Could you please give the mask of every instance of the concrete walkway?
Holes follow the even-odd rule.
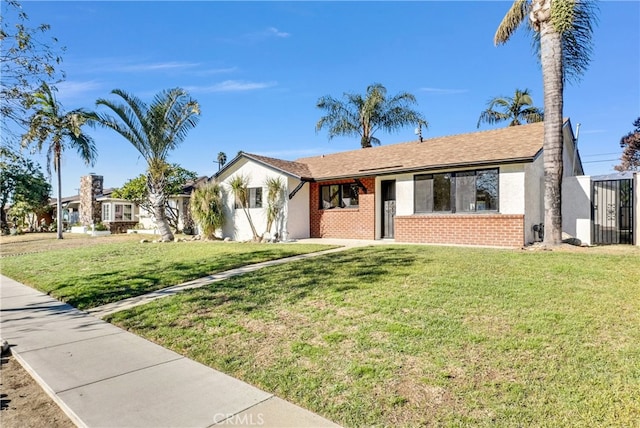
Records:
[[[79,427],[209,427],[217,425],[275,427],[329,427],[337,425],[306,410],[107,323],[4,276],[0,276],[0,329],[2,338],[9,341],[14,355]]]
[[[145,304],[157,299],[168,297],[189,289],[198,288],[236,276],[252,272],[267,267],[320,256],[327,254],[344,251],[356,247],[387,244],[390,242],[388,241],[345,240],[316,239],[305,239],[296,242],[299,243],[309,243],[331,245],[341,245],[340,247],[328,250],[298,255],[244,266],[226,271],[221,272],[177,285],[154,291],[143,295],[133,297],[89,309],[87,312],[95,317],[102,318],[113,313]]]

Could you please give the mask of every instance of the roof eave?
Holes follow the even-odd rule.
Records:
[[[386,175],[412,173],[423,171],[450,169],[455,169],[467,167],[486,167],[517,163],[530,163],[534,161],[540,152],[533,156],[513,158],[499,160],[487,161],[469,162],[450,164],[439,164],[420,167],[403,168],[374,171],[368,171],[360,173],[316,178],[308,181],[324,181],[348,179],[352,178],[373,177]]]

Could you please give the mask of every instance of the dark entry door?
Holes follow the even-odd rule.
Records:
[[[382,238],[394,238],[394,222],[396,211],[396,203],[395,180],[387,180],[381,182],[382,206],[382,225],[381,229],[382,233]]]
[[[592,182],[592,240],[594,244],[633,244],[634,240],[633,232],[634,219],[633,180],[629,179],[605,180]]]

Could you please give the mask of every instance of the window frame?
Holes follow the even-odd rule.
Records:
[[[414,214],[436,214],[440,213],[461,214],[494,213],[499,212],[500,202],[499,184],[500,168],[488,168],[438,173],[418,174],[414,175]],[[478,188],[478,177],[483,176],[488,174],[493,174],[495,178],[495,207],[488,209],[479,209],[480,206],[486,206],[486,200],[492,198],[482,198],[485,200],[480,201],[481,191],[486,189]],[[449,180],[448,193],[449,210],[437,209],[443,205],[436,204],[437,191],[436,190],[436,177],[441,177]],[[469,177],[473,177],[473,188],[475,189],[473,197],[474,202],[467,204],[472,208],[464,210],[460,208],[461,202],[470,200],[469,195],[462,194],[461,190]],[[419,182],[431,180],[431,188],[418,189]],[[428,198],[432,200],[420,200],[421,197]],[[425,182],[424,186],[428,186]]]
[[[247,209],[259,209],[264,207],[263,198],[263,187],[247,187],[248,199]],[[234,197],[234,209],[243,209],[242,205],[237,197]]]
[[[359,187],[357,183],[353,182],[349,182],[347,183],[336,183],[319,185],[319,202],[318,206],[319,210],[344,209],[359,209]],[[329,196],[329,200],[325,202],[325,196]],[[328,193],[325,195],[325,189],[328,189]],[[356,204],[352,203],[355,198]],[[345,202],[348,198],[349,204]],[[335,191],[331,189],[335,187]],[[332,204],[329,206],[326,204]]]
[[[129,222],[134,221],[134,209],[133,204],[129,203],[113,203],[113,219],[109,221],[118,222]],[[130,208],[129,217],[131,218],[125,218],[126,212],[126,207]],[[121,207],[121,218],[118,218],[118,207]]]

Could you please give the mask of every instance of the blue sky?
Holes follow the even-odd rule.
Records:
[[[516,88],[530,88],[535,105],[543,106],[541,72],[527,32],[520,30],[506,46],[494,47],[492,36],[511,3],[499,1],[397,2],[161,2],[23,1],[23,7],[32,24],[47,23],[66,50],[62,66],[67,80],[58,85],[57,97],[67,111],[79,107],[94,109],[96,98],[108,98],[111,90],[117,87],[149,101],[157,91],[179,86],[188,90],[201,106],[201,121],[169,159],[201,175],[211,175],[217,170],[216,155],[223,150],[231,160],[239,150],[287,159],[359,148],[358,138],[336,138],[329,141],[326,132],[315,133],[315,124],[323,113],[314,106],[322,95],[341,97],[344,92],[364,93],[368,84],[380,82],[392,95],[405,90],[417,96],[418,108],[430,123],[425,138],[476,131],[478,117],[490,98],[500,95],[512,96]],[[579,147],[587,175],[610,173],[620,154],[619,141],[640,114],[640,2],[600,2],[599,22],[595,29],[593,60],[582,80],[565,88],[565,113],[575,126],[580,122]],[[106,187],[117,187],[145,171],[146,165],[132,145],[110,130],[90,130],[97,143],[99,156],[95,167],[86,167],[71,150],[63,154],[63,195],[75,195],[80,176],[92,172],[103,175]],[[414,140],[413,127],[390,135],[376,134],[384,145]]]

